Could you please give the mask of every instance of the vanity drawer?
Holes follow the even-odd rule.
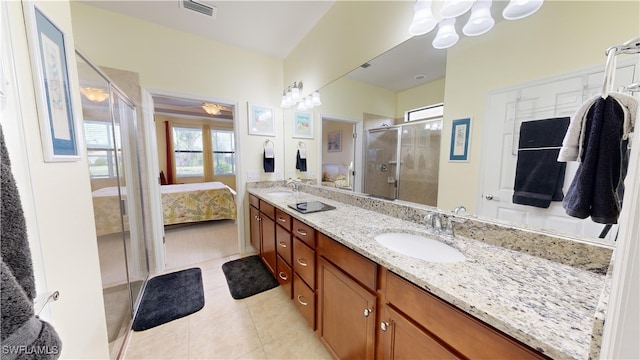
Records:
[[[292,237],[289,231],[279,226],[276,226],[276,246],[277,254],[281,256],[284,261],[291,267],[292,253]]]
[[[287,264],[285,262],[279,255],[277,258],[276,272],[277,274],[277,279],[281,286],[289,298],[292,298],[293,279],[292,275],[293,273],[291,267]]]
[[[316,245],[315,233],[315,229],[305,224],[294,218],[293,219],[293,225],[292,234],[296,237],[304,242],[312,248],[315,249]]]
[[[260,207],[259,200],[255,195],[249,194],[249,201],[250,205],[254,206],[257,210]]]
[[[418,324],[432,333],[467,358],[546,359],[543,355],[524,345],[440,299],[393,273],[386,271],[385,295],[388,302],[405,314]]]
[[[288,231],[292,230],[291,229],[291,216],[279,209],[275,209],[275,217],[276,223],[284,228]]]
[[[297,274],[313,289],[315,289],[315,251],[309,247],[298,238],[293,238],[293,271]]]
[[[298,275],[294,273],[293,278],[293,301],[300,312],[313,330],[315,330],[315,304],[316,300],[314,291],[308,287],[302,279]]]
[[[275,218],[275,207],[268,203],[262,200],[260,200],[260,211],[270,218],[273,219]]]
[[[377,268],[377,264],[321,233],[318,233],[318,254],[328,260],[341,269],[370,290],[376,292]]]

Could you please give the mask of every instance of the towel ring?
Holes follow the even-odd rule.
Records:
[[[306,151],[306,144],[304,142],[300,141],[298,143],[298,149],[305,149]]]
[[[270,143],[271,143],[271,147],[273,147],[276,145],[269,139],[268,139],[264,141],[263,148],[267,148],[269,144]]]

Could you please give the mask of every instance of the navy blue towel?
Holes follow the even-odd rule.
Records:
[[[264,154],[263,152],[263,164],[264,172],[267,173],[273,173],[275,170],[275,158],[273,157],[269,158],[266,154],[266,149]]]
[[[300,151],[300,150],[297,151],[296,160],[296,169],[302,172],[306,172],[307,170],[307,162],[306,158],[301,158]]]
[[[606,224],[616,224],[619,215],[621,201],[618,194],[618,186],[621,180],[621,146],[623,132],[624,112],[617,100],[610,96],[605,99],[599,98],[593,104],[587,114],[584,127],[585,135],[581,163],[563,202],[563,206],[567,214],[571,216],[584,219],[590,216],[594,222]]]
[[[562,142],[570,121],[570,117],[564,117],[524,122],[520,127],[519,146],[514,187],[514,193],[512,199],[513,203],[543,208],[549,208],[551,201],[562,201],[564,196],[562,189],[564,182],[566,163],[557,161],[558,156]]]

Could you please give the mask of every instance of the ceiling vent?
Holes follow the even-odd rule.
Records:
[[[179,0],[180,7],[205,15],[209,17],[216,18],[217,13],[217,9],[214,5],[209,2],[201,0],[197,1],[191,0]]]

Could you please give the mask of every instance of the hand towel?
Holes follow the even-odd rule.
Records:
[[[296,169],[302,172],[306,172],[307,170],[306,150],[304,149],[299,149],[297,150],[296,161]]]
[[[272,147],[266,146],[264,147],[263,160],[263,164],[264,172],[267,173],[273,173],[275,170],[275,159],[274,148]]]
[[[569,118],[565,117],[523,122],[520,129],[519,146],[512,203],[517,204],[546,208],[550,206],[551,201],[562,201],[564,196],[562,190],[565,175],[566,163],[558,162],[557,158],[563,138],[569,124]]]
[[[11,171],[10,160],[5,144],[1,126],[0,127],[0,249],[1,253],[0,270],[0,346],[3,360],[24,359],[59,359],[61,348],[61,342],[56,332],[51,325],[41,320],[34,314],[33,301],[36,295],[31,255],[26,230],[26,223],[14,177]]]
[[[621,143],[624,136],[625,122],[625,109],[614,96],[610,96],[605,99],[599,98],[594,101],[585,118],[584,134],[585,140],[580,165],[563,202],[563,206],[567,214],[571,216],[584,219],[590,216],[593,221],[598,223],[611,224],[617,223],[620,210],[620,200],[617,192],[621,177]]]

